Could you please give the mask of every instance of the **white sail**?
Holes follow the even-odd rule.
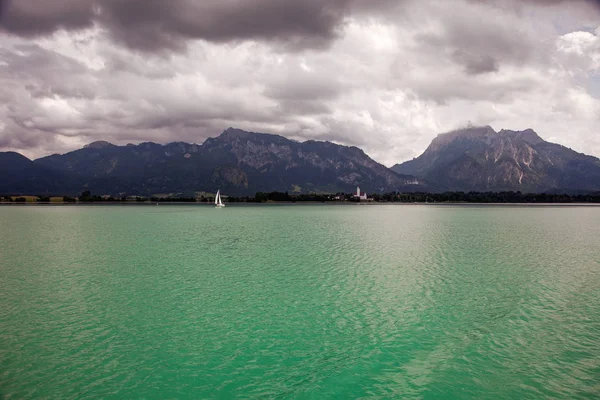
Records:
[[[215,198],[215,203],[216,207],[223,207],[225,206],[222,202],[220,194],[220,190],[218,190],[216,195]]]

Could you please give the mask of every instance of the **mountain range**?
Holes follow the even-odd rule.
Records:
[[[149,142],[119,146],[103,141],[98,141],[66,154],[57,154],[33,160],[13,152],[0,153],[0,194],[74,195],[88,189],[95,194],[160,195],[191,195],[199,191],[214,192],[218,189],[228,195],[249,195],[261,191],[284,191],[301,193],[318,192],[354,192],[357,186],[370,193],[397,191],[405,192],[466,191],[497,191],[510,190],[528,192],[563,191],[600,191],[600,160],[543,140],[533,130],[496,132],[489,126],[463,129],[438,135],[421,156],[390,168],[374,161],[359,148],[312,140],[299,142],[280,136],[229,128],[217,137],[207,139],[202,145],[176,142],[163,145]]]
[[[311,140],[300,143],[277,135],[250,132],[229,128],[217,137],[207,139],[202,145],[176,142],[163,145],[150,142],[133,145],[117,146],[104,141],[94,142],[81,149],[64,154],[57,154],[32,161],[16,153],[0,153],[0,172],[5,164],[15,175],[11,179],[0,178],[0,193],[75,194],[87,189],[97,194],[160,195],[192,195],[198,191],[214,192],[218,189],[229,195],[252,195],[259,191],[320,192],[354,192],[357,186],[368,192],[382,192],[391,190],[410,191],[417,187],[428,189],[427,185],[410,176],[399,174],[374,161],[358,148]]]

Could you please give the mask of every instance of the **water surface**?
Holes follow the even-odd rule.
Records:
[[[0,206],[0,398],[381,398],[445,399],[450,398],[595,398],[600,392],[600,207],[569,207],[313,206],[229,206],[221,210],[203,206]]]

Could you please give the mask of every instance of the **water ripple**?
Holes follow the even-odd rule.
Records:
[[[600,392],[600,255],[596,241],[600,231],[600,210],[592,208],[527,208],[391,206],[355,207],[314,206],[230,207],[217,213],[211,207],[173,206],[165,207],[59,207],[0,208],[0,242],[0,398],[138,398],[143,397],[270,398],[592,398]]]

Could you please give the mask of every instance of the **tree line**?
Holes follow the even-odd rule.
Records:
[[[405,193],[401,192],[377,193],[370,195],[374,202],[385,203],[600,203],[600,192],[586,194],[522,193],[518,191],[506,191],[504,192],[454,192],[432,193],[421,192]],[[274,191],[272,192],[259,192],[252,196],[231,196],[223,197],[224,202],[235,203],[296,202],[360,202],[353,194],[342,193],[328,194],[300,194]],[[84,203],[101,202],[151,202],[155,203],[164,202],[210,203],[214,202],[214,197],[209,196],[189,197],[163,197],[123,196],[119,197],[94,195],[89,191],[84,191],[78,197],[62,196],[62,202],[67,203],[80,202]],[[1,202],[22,203],[27,202],[28,198],[21,196],[5,196],[0,198]],[[37,202],[50,202],[51,198],[47,196],[27,196],[34,197]]]
[[[600,203],[600,192],[587,194],[563,194],[541,193],[522,193],[518,191],[506,191],[504,192],[447,192],[437,193],[417,192],[405,193],[401,192],[375,193],[369,196],[374,202],[385,203]],[[229,202],[266,202],[270,201],[279,202],[301,202],[305,201],[316,202],[360,202],[353,194],[342,193],[330,194],[290,194],[286,192],[259,192],[253,197],[228,197]]]

